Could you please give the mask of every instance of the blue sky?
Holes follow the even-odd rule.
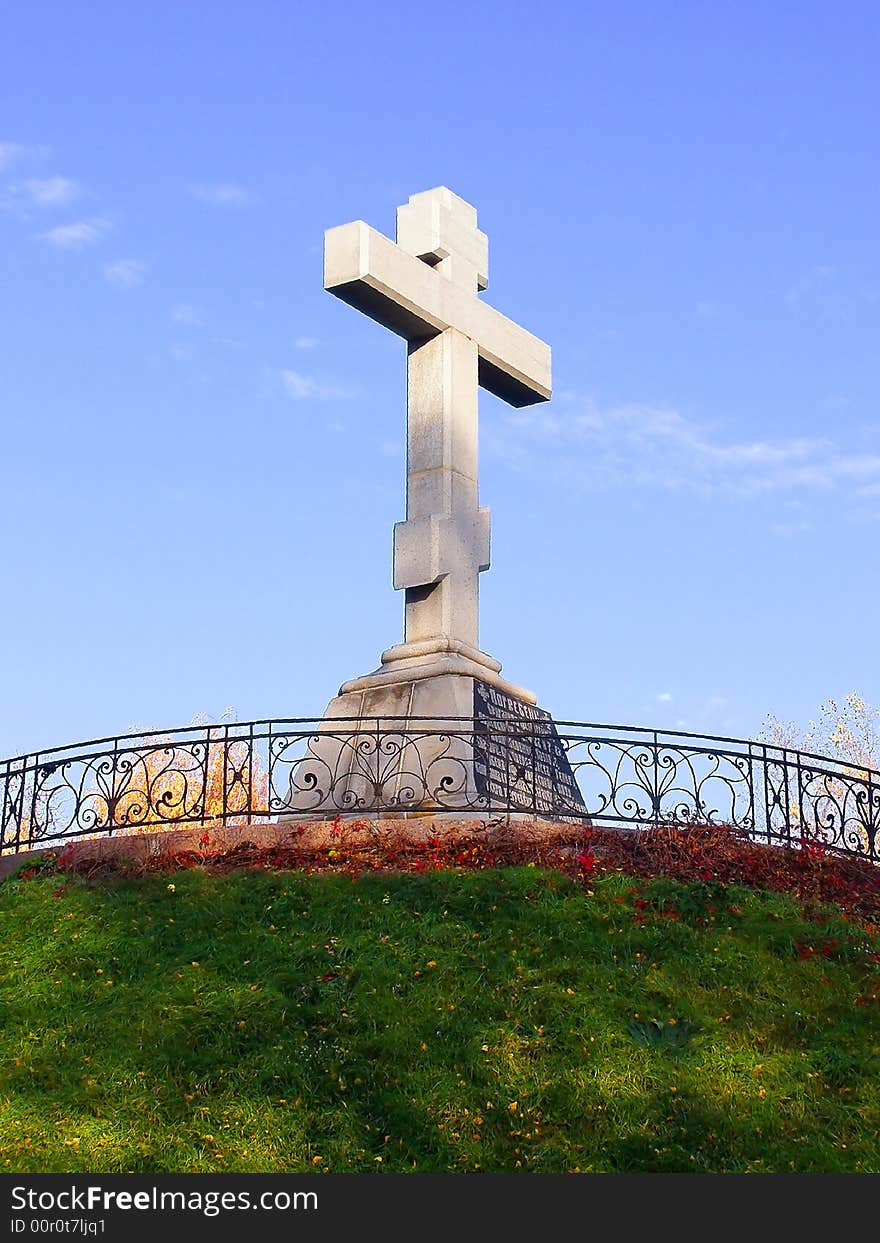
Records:
[[[493,513],[493,568],[481,578],[481,645],[558,717],[753,736],[769,712],[804,724],[822,701],[854,691],[880,702],[876,633],[880,515],[878,156],[880,12],[874,3],[450,3],[48,4],[37,1],[6,11],[0,57],[0,527],[4,552],[0,620],[0,755],[234,709],[239,718],[320,714],[341,681],[374,669],[381,651],[402,638],[402,597],[391,589],[391,527],[404,516],[404,344],[321,289],[322,231],[358,217],[393,236],[395,208],[412,193],[443,183],[476,205],[491,246],[487,301],[553,345],[554,400],[519,412],[481,395],[481,500]]]

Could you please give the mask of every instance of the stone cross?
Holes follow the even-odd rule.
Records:
[[[325,232],[324,288],[404,338],[408,344],[406,520],[394,528],[394,587],[405,590],[405,642],[392,651],[395,658],[453,649],[471,657],[478,656],[478,576],[490,563],[490,510],[478,506],[478,390],[481,386],[516,407],[550,399],[550,347],[479,299],[488,279],[488,237],[477,228],[476,209],[443,186],[413,196],[397,212],[397,244],[358,220]]]

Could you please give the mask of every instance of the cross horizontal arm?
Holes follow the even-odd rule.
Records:
[[[475,342],[479,353],[479,385],[517,408],[549,399],[551,392],[550,346],[444,277],[425,262],[409,254],[361,220],[326,231],[324,257],[324,285],[327,290],[409,341],[432,337],[453,327]]]

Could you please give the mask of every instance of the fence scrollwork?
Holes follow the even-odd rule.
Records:
[[[380,722],[302,718],[192,727],[111,738],[19,756],[0,762],[0,852],[11,853],[84,837],[189,825],[270,821],[293,815],[374,814],[411,811],[468,814],[527,814],[633,826],[724,823],[734,825],[756,841],[796,846],[816,842],[833,852],[877,860],[880,823],[880,772],[763,742],[572,722],[384,719]]]

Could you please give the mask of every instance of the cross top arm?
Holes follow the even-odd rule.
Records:
[[[488,275],[488,239],[476,226],[476,210],[444,187],[411,197],[408,204],[398,210],[398,239],[395,243],[360,220],[325,232],[324,288],[410,342],[426,339],[453,328],[473,340],[479,350],[479,385],[515,407],[547,400],[551,394],[551,359],[549,346],[478,298],[477,291],[486,286]]]

